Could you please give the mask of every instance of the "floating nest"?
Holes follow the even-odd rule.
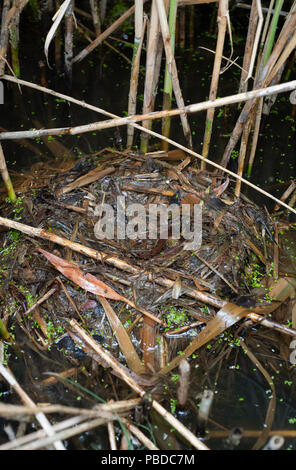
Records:
[[[16,204],[2,202],[2,214],[9,219],[39,230],[40,238],[33,232],[3,228],[1,258],[1,296],[3,328],[7,327],[7,358],[17,372],[23,363],[28,375],[22,377],[36,401],[57,402],[77,405],[77,390],[73,381],[77,375],[84,388],[78,391],[87,405],[93,404],[95,392],[107,401],[111,398],[120,400],[134,395],[100,358],[96,358],[72,330],[68,320],[74,319],[99,345],[110,353],[141,386],[169,406],[174,413],[190,409],[190,399],[201,400],[203,389],[208,387],[205,371],[224,361],[226,355],[240,346],[241,334],[249,339],[249,346],[257,340],[263,328],[261,351],[270,352],[271,344],[276,345],[277,354],[273,361],[287,360],[292,331],[287,327],[292,311],[285,289],[294,289],[295,261],[291,252],[291,239],[286,247],[284,241],[291,228],[287,221],[275,221],[266,211],[242,195],[239,199],[233,196],[233,181],[224,175],[198,170],[181,151],[157,152],[145,155],[139,153],[106,151],[99,155],[82,158],[65,171],[42,173],[42,185],[33,171],[25,188],[22,180],[22,192]],[[188,250],[188,240],[180,230],[180,237],[174,237],[175,219],[169,215],[165,228],[161,218],[148,227],[147,219],[133,220],[133,236],[123,237],[120,227],[114,225],[114,237],[99,237],[108,219],[101,207],[108,207],[116,221],[119,213],[118,201],[123,201],[126,207],[149,209],[156,206],[182,208],[187,207],[192,230],[201,232],[201,245]],[[190,382],[195,383],[183,408],[179,407],[176,397],[178,383],[172,383],[170,372],[177,372],[183,356],[192,367]],[[204,433],[205,425],[195,411],[195,424],[186,418],[192,431]],[[94,277],[101,283],[99,292],[83,284],[88,275],[91,283]],[[138,359],[134,361],[126,356],[132,344]],[[165,448],[164,439],[157,436],[159,448]],[[198,225],[194,225],[197,205],[199,209]],[[41,375],[46,371],[53,372],[49,379]],[[116,325],[110,312],[116,316],[120,325]],[[129,339],[123,339],[122,328],[126,331]],[[197,339],[203,335],[205,339],[199,345]],[[94,367],[98,362],[108,369]],[[278,331],[282,329],[288,334],[283,337]],[[273,318],[267,316],[274,310]],[[69,388],[75,391],[67,395]],[[150,415],[142,409],[142,415]]]

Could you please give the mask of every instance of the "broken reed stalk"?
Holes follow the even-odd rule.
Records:
[[[15,201],[16,199],[16,195],[8,172],[4,154],[2,146],[0,141],[0,172],[9,197],[11,201]]]
[[[245,159],[247,153],[249,136],[251,129],[253,120],[254,112],[256,110],[253,110],[248,119],[247,123],[244,128],[242,135],[239,155],[238,160],[238,168],[237,172],[238,176],[242,176],[243,175]],[[241,187],[241,180],[237,178],[236,182],[235,191],[235,195],[238,199],[240,197]]]
[[[65,68],[65,72],[71,87],[72,77],[72,70],[73,48],[73,0],[71,1],[66,11],[65,16],[65,50],[64,54]]]
[[[14,74],[18,77],[20,76],[20,72],[19,51],[19,30],[20,16],[21,10],[15,1],[15,10],[12,18],[9,25],[9,33],[10,39],[11,55],[12,67]],[[24,2],[27,3],[28,0]]]
[[[263,66],[265,65],[267,61],[270,56],[274,43],[275,35],[278,23],[280,11],[283,4],[283,0],[277,0],[276,3],[275,8],[269,30],[266,40],[266,45],[264,48],[263,55],[264,57],[263,62]]]
[[[260,98],[257,105],[256,110],[255,122],[254,127],[252,140],[250,153],[247,170],[247,177],[250,178],[251,176],[253,165],[255,158],[255,154],[256,152],[259,135],[261,120],[263,104],[263,98]]]
[[[145,390],[141,387],[138,384],[131,376],[127,374],[120,364],[112,355],[107,352],[97,343],[93,339],[73,318],[70,322],[70,326],[88,347],[89,347],[103,359],[114,371],[123,380],[138,394],[142,397],[146,394]],[[195,448],[199,450],[209,450],[209,448],[201,441],[188,429],[170,413],[158,402],[153,398],[151,406]]]
[[[23,450],[22,446],[29,443],[36,442],[42,438],[47,437],[43,430],[39,430],[31,433],[20,437],[1,445],[0,450]],[[87,419],[84,415],[79,415],[78,409],[77,411],[77,416],[69,418],[52,425],[52,429],[57,433],[57,432],[71,427],[75,427],[83,421]],[[27,412],[30,414],[30,411]]]
[[[133,54],[131,73],[129,96],[128,107],[128,116],[136,113],[137,92],[138,88],[138,81],[140,65],[140,60],[142,48],[146,26],[147,19],[143,20],[143,0],[135,0],[135,32]],[[131,148],[133,144],[134,130],[134,126],[127,126],[127,148]]]
[[[23,403],[28,406],[34,407],[36,405],[27,394],[21,387],[14,377],[13,377],[8,368],[4,367],[3,364],[0,364],[0,373],[14,390],[19,396]],[[55,434],[47,418],[42,411],[35,414],[37,420],[44,430],[48,436],[54,437],[53,444],[56,450],[66,450],[62,442],[56,438]]]
[[[250,178],[255,157],[259,135],[261,120],[264,99],[260,97],[256,104],[256,109],[253,115],[253,119],[250,125],[253,129],[253,134],[251,142],[251,146],[248,164],[247,167],[247,177]],[[265,44],[267,44],[266,38],[268,33],[271,15],[272,9],[274,4],[274,0],[271,0],[268,11],[265,20],[265,22],[262,34],[260,46],[257,61],[256,73],[255,82],[256,83],[261,72],[263,67],[264,60],[268,58],[265,55]]]
[[[109,421],[107,425],[108,432],[108,436],[110,448],[110,450],[117,450],[116,439],[114,426],[113,421]],[[121,419],[122,421],[122,418]]]
[[[256,0],[256,6],[258,14],[258,22],[254,39],[250,61],[248,73],[246,80],[247,81],[252,75],[256,57],[260,37],[263,23],[263,16],[261,4],[261,0]]]
[[[162,34],[168,69],[169,73],[171,77],[173,89],[177,104],[178,108],[183,111],[180,115],[182,125],[185,138],[187,142],[189,148],[192,149],[192,139],[191,132],[189,124],[186,113],[184,110],[185,106],[179,82],[178,75],[177,67],[172,48],[171,41],[165,8],[162,0],[156,0],[158,15]]]
[[[10,0],[4,0],[2,10],[1,26],[0,43],[0,75],[4,73],[5,67],[6,62],[5,61],[7,53],[9,34],[9,30],[8,26],[10,20],[8,14],[10,6]]]
[[[239,93],[247,91],[248,87],[247,78],[249,75],[250,65],[253,47],[255,39],[256,30],[258,19],[258,12],[256,2],[258,0],[253,0],[252,3],[247,36],[245,47],[243,62],[239,88]]]
[[[180,48],[183,49],[185,48],[186,40],[186,14],[185,5],[180,5],[180,11],[178,19],[178,43]]]
[[[174,54],[175,48],[176,21],[178,1],[176,0],[170,0],[169,13],[169,31],[171,42],[172,53]],[[166,63],[164,83],[163,100],[163,110],[167,110],[171,109],[172,95],[172,81],[169,72],[168,68],[168,64]],[[169,138],[170,132],[170,124],[171,120],[170,117],[165,117],[162,122],[162,135]],[[163,140],[162,143],[162,149],[167,151],[169,147],[167,141]]]
[[[95,32],[97,37],[101,34],[101,23],[99,13],[99,9],[97,0],[90,0],[90,5],[92,18]]]
[[[270,74],[270,80],[273,81],[276,76],[287,60],[288,58],[295,48],[296,42],[296,31],[295,31],[289,42],[286,46],[284,50],[279,58],[272,71]]]
[[[131,411],[140,404],[141,400],[140,398],[129,399],[116,401],[109,401],[106,403],[97,404],[92,408],[77,408],[72,406],[68,406],[56,404],[45,404],[30,406],[32,405],[17,405],[0,403],[0,415],[7,417],[19,416],[27,414],[30,415],[40,412],[48,414],[53,414],[60,413],[72,415],[80,415],[88,418],[107,417],[113,413],[118,415],[119,414],[126,413]],[[45,372],[46,375],[61,377],[61,374],[50,372]],[[39,434],[45,432],[40,430],[32,434]]]
[[[217,17],[218,29],[218,33],[214,63],[211,82],[210,89],[209,100],[212,101],[216,99],[217,95],[219,81],[219,77],[221,66],[226,30],[227,26],[228,4],[228,0],[220,0],[218,12]],[[207,110],[205,130],[204,134],[202,154],[206,159],[208,156],[210,143],[212,131],[213,121],[214,120],[215,108],[210,108]],[[201,164],[201,169],[205,169],[206,165],[204,160]]]
[[[190,382],[190,366],[189,362],[185,359],[180,362],[179,369],[179,376],[178,387],[177,392],[178,404],[181,408],[185,408],[186,404],[187,404],[188,394]]]
[[[155,70],[157,61],[156,61],[158,45],[159,45],[159,22],[156,4],[156,0],[152,0],[150,20],[147,28],[148,40],[146,58],[146,68],[144,88],[144,97],[142,114],[144,115],[153,111],[154,99],[155,91],[154,86],[155,82],[154,78],[157,73]],[[149,136],[146,132],[141,134],[141,152],[147,153]],[[142,123],[142,126],[146,129],[151,129],[151,122],[147,121]]]
[[[117,29],[118,29],[121,24],[134,13],[135,7],[134,5],[129,9],[109,27],[104,31],[90,44],[74,57],[72,62],[74,63],[79,62],[82,60],[91,52],[98,46],[111,34]],[[148,0],[143,0],[144,2]]]
[[[62,33],[62,29],[58,28],[55,35],[54,40],[54,52],[55,66],[57,70],[61,70],[63,65],[63,55],[62,46],[63,42]],[[56,0],[56,6],[57,12],[60,7],[61,5],[61,0]]]
[[[296,80],[289,82],[258,89],[243,93],[217,99],[213,101],[209,101],[188,105],[181,109],[177,109],[154,112],[143,115],[136,115],[121,118],[117,117],[111,120],[101,121],[79,126],[62,128],[44,129],[30,131],[0,132],[0,140],[23,138],[35,138],[44,136],[61,134],[68,135],[76,135],[82,133],[90,132],[129,124],[134,125],[140,121],[153,120],[169,116],[175,116],[203,111],[215,107],[224,106],[242,101],[247,101],[247,105],[252,108],[254,99],[264,96],[292,91],[296,88]],[[110,116],[112,114],[101,110],[93,106],[83,104],[77,100],[71,99],[68,100],[89,108]],[[164,137],[152,131],[145,129],[145,132],[163,139]],[[7,79],[13,81],[11,76],[4,75],[0,79]],[[66,96],[60,94],[52,93],[56,96]],[[138,126],[137,128],[144,130],[143,126]],[[200,160],[205,160],[203,156],[199,156]],[[38,87],[39,90],[47,88]],[[215,167],[214,162],[209,163]],[[171,143],[171,139],[166,139]],[[182,145],[182,149],[186,148]]]
[[[276,85],[272,87],[260,89],[224,98],[218,99],[213,102],[205,102],[187,106],[187,112],[197,112],[212,106],[223,106],[230,103],[236,103],[240,101],[251,99],[255,97],[266,96],[269,94],[290,91],[296,88],[296,81],[292,81],[280,85]],[[127,118],[119,118],[115,115],[102,109],[71,97],[54,91],[27,81],[21,80],[9,75],[3,75],[1,78],[18,84],[30,87],[68,101],[83,107],[105,115],[114,118],[113,121],[103,121],[111,123],[111,127],[118,125],[118,123],[125,124]],[[237,179],[239,179],[245,184],[269,198],[278,203],[283,207],[296,214],[295,210],[280,200],[249,181],[239,176],[233,172],[212,161],[208,160],[208,164],[220,170]],[[198,159],[204,160],[203,156],[185,147],[184,146],[153,131],[144,129],[141,125],[136,124],[135,119],[141,120],[144,116],[133,116],[133,122],[129,116],[129,123],[139,130],[144,131],[160,139],[166,139],[171,145],[180,149]],[[13,138],[10,133],[0,133],[0,139],[6,137]],[[176,115],[180,113],[180,109],[170,111],[170,115]],[[159,117],[159,113],[152,113],[148,117]],[[31,135],[29,130],[29,138],[37,137]],[[19,137],[19,133],[11,133]],[[57,133],[61,132],[58,129]]]
[[[120,418],[122,422],[131,433],[132,434],[148,449],[151,450],[159,450],[150,439],[149,439],[134,425],[129,422],[126,418],[122,417]]]
[[[77,422],[74,422],[72,426],[64,430],[57,431],[55,436],[51,436],[38,439],[20,447],[14,450],[35,450],[44,448],[53,443],[56,438],[63,440],[67,440],[76,435],[84,433],[109,422],[110,420],[115,419],[115,417],[105,418],[99,418],[88,421],[85,423],[78,424],[82,417],[78,417]],[[72,418],[72,422],[75,420]]]
[[[9,28],[8,29],[9,21],[9,16],[10,0],[4,0],[2,8],[1,28],[0,39],[0,76],[4,73],[6,61],[7,50],[8,46]],[[14,190],[7,168],[6,162],[1,143],[0,144],[0,168],[1,176],[7,191],[9,197],[12,201],[16,201],[16,196]]]

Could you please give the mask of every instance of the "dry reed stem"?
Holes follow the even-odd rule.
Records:
[[[14,377],[13,377],[8,368],[7,368],[0,364],[0,373],[19,396],[22,401],[28,406],[34,407],[36,405],[27,394],[21,387]],[[37,420],[51,440],[56,450],[66,450],[63,444],[60,440],[55,434],[53,430],[51,425],[46,417],[43,412],[37,412],[35,415]]]
[[[279,429],[277,430],[270,430],[268,436],[277,436],[279,435],[283,437],[291,438],[295,438],[296,436],[296,430]],[[228,437],[231,432],[231,430],[209,430],[208,435],[207,435],[209,439],[219,439]],[[262,431],[256,430],[242,430],[242,438],[255,438],[260,436],[261,432]]]
[[[126,427],[145,447],[150,450],[159,450],[150,439],[149,439],[134,425],[129,422],[126,418],[122,417],[121,418],[122,423],[126,426]]]
[[[162,0],[156,0],[157,8],[158,12],[158,16],[161,28],[166,57],[166,61],[169,73],[171,77],[174,92],[178,108],[182,111],[180,114],[184,135],[187,142],[189,148],[192,148],[192,138],[190,129],[189,124],[186,113],[184,111],[185,106],[180,86],[178,77],[178,73],[176,63],[172,49],[171,41],[165,8]]]
[[[210,89],[209,100],[212,101],[216,99],[218,90],[219,78],[222,60],[225,37],[227,25],[228,5],[228,0],[221,0],[219,3],[219,7],[217,20],[218,24],[218,33],[214,63],[211,82]],[[215,110],[215,108],[208,108],[206,116],[206,123],[203,141],[203,146],[202,153],[203,157],[207,158],[208,156]],[[206,161],[201,161],[201,169],[205,169],[206,165]]]
[[[98,405],[91,409],[66,406],[60,405],[53,405],[27,406],[4,404],[0,404],[0,415],[8,417],[37,414],[38,413],[54,414],[59,413],[73,415],[82,415],[88,418],[95,418],[100,417],[109,418],[112,413],[124,413],[131,410],[140,403],[140,399],[133,399],[131,400],[126,400]]]
[[[256,5],[256,0],[253,0],[252,3],[248,29],[247,38],[245,46],[241,77],[240,82],[239,88],[239,92],[243,92],[247,91],[248,84],[247,82],[247,78],[249,75],[250,65],[253,46],[255,38],[256,30],[258,19],[258,13]]]
[[[138,81],[140,66],[140,60],[147,21],[147,17],[143,20],[143,14],[142,9],[140,4],[140,12],[138,12],[136,2],[136,15],[138,16],[142,13],[142,25],[141,32],[135,33],[135,42],[134,49],[136,52],[133,57],[131,73],[130,86],[129,95],[128,110],[128,114],[131,115],[136,113],[137,94],[138,86]],[[133,126],[127,126],[127,148],[131,148],[133,144],[134,128]],[[135,29],[140,30],[139,22],[140,22],[138,17],[135,21]],[[140,37],[136,36],[140,33]]]
[[[171,44],[173,55],[175,52],[175,45],[176,27],[178,0],[170,0],[169,5],[169,27],[171,39]],[[172,84],[167,64],[166,63],[165,70],[164,82],[163,91],[163,103],[162,105],[163,109],[171,109],[172,95],[173,90],[172,88]],[[162,128],[161,132],[165,137],[169,137],[170,133],[171,121],[170,116],[162,120]],[[166,141],[162,141],[162,149],[167,151],[169,147],[168,143]]]
[[[134,5],[130,8],[119,18],[109,27],[104,31],[90,44],[74,57],[72,62],[74,63],[79,62],[82,60],[92,51],[99,45],[111,34],[128,18],[133,14],[135,9],[135,5]],[[148,0],[144,0],[144,2],[146,1]]]
[[[141,387],[138,384],[131,376],[127,374],[115,358],[108,353],[97,343],[93,339],[76,321],[72,319],[70,325],[84,342],[102,358],[132,389],[142,397],[146,394],[145,390]],[[195,448],[201,450],[209,450],[207,446],[201,441],[189,430],[155,400],[153,400],[151,406],[170,424]]]
[[[2,10],[1,26],[0,45],[0,76],[4,71],[6,62],[5,60],[7,53],[8,44],[9,30],[8,26],[11,17],[8,15],[10,6],[10,0],[4,0]]]
[[[0,170],[1,176],[7,191],[7,193],[9,197],[12,201],[16,201],[16,196],[10,177],[8,172],[5,158],[2,146],[0,141]]]
[[[152,111],[154,106],[155,86],[154,76],[158,76],[158,70],[156,70],[157,62],[157,52],[159,44],[159,22],[156,4],[156,0],[153,0],[151,6],[151,11],[150,20],[148,24],[148,40],[146,58],[146,68],[144,88],[144,97],[142,114],[146,114]],[[141,150],[145,152],[147,151],[148,145],[149,134],[145,133],[141,135]],[[151,121],[147,121],[142,123],[143,128],[147,129],[147,130],[151,128]]]
[[[293,91],[296,87],[296,80],[288,82],[254,90],[248,92],[217,99],[213,101],[207,101],[186,106],[182,109],[165,110],[146,114],[147,115],[137,115],[120,118],[119,117],[109,120],[96,122],[85,125],[65,128],[43,129],[28,131],[4,132],[0,133],[0,140],[9,140],[19,138],[35,138],[50,135],[56,135],[60,134],[71,135],[75,135],[129,124],[134,125],[138,122],[153,119],[153,120],[169,116],[176,116],[185,113],[192,113],[204,111],[210,108],[219,107],[237,103],[243,101],[247,101],[247,105],[252,108],[254,99],[279,93]],[[165,140],[161,135],[143,128],[142,126],[138,126],[139,129]],[[190,150],[176,143],[174,145],[186,150],[188,154]],[[207,162],[213,166],[220,166],[212,162]],[[7,79],[8,76],[4,75],[1,79]],[[200,160],[205,160],[203,156],[199,156]],[[102,112],[98,107],[97,112]],[[167,139],[170,144],[172,139]],[[81,106],[89,107],[84,104]],[[199,155],[193,152],[192,154]]]
[[[17,449],[23,445],[41,438],[46,437],[45,431],[41,429],[37,431],[23,436],[1,445],[0,446],[0,450],[12,450]],[[79,416],[72,417],[53,425],[52,427],[55,432],[74,426],[75,426],[88,418],[83,415],[77,415]]]

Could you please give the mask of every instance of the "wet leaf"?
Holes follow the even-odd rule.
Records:
[[[136,351],[126,330],[122,324],[120,320],[107,300],[103,297],[99,295],[99,299],[104,309],[109,321],[111,327],[116,336],[121,350],[125,358],[129,368],[134,372],[138,374],[141,374],[145,372],[145,367],[142,363]]]
[[[53,24],[50,29],[46,37],[44,48],[44,51],[46,58],[48,66],[49,66],[48,59],[48,50],[51,42],[55,35],[60,23],[62,20],[70,3],[71,3],[71,0],[65,0],[62,4],[59,9],[56,13],[53,18]]]
[[[75,264],[69,262],[40,248],[37,249],[55,266],[55,268],[65,276],[83,289],[96,295],[115,300],[123,301],[153,320],[164,325],[164,323],[148,311],[139,307],[133,302],[120,295],[106,284],[98,279],[94,276],[88,273],[85,273],[78,268]]]
[[[229,184],[229,178],[227,175],[227,177],[224,183],[223,183],[217,187],[213,189],[213,193],[215,193],[216,197],[219,197],[227,188]]]
[[[48,260],[59,271],[66,277],[72,281],[83,289],[96,295],[104,297],[115,300],[123,300],[123,297],[103,282],[98,279],[94,276],[88,273],[83,273],[75,264],[68,262],[61,258],[40,248],[38,249]]]

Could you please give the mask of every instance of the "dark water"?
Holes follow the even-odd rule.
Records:
[[[130,66],[124,59],[105,47],[93,52],[82,62],[74,66],[72,88],[68,87],[68,81],[63,72],[56,69],[51,48],[50,61],[52,68],[41,69],[39,65],[40,58],[45,61],[42,50],[43,38],[40,32],[42,25],[48,25],[49,18],[33,21],[31,17],[24,15],[22,24],[21,69],[23,79],[40,84],[43,69],[48,87],[100,107],[122,117],[127,109],[130,74]],[[296,146],[295,123],[288,93],[279,96],[269,116],[263,119],[253,174],[251,180],[278,196],[287,188],[281,184],[295,178],[295,156]],[[250,365],[245,357],[240,356],[233,369],[228,366],[223,368],[215,394],[213,418],[227,427],[242,426],[246,429],[259,429],[263,426],[269,397],[266,391],[269,387],[259,373],[250,374]],[[20,95],[17,85],[5,83],[5,102],[1,109],[1,126],[10,131],[25,130],[36,127],[35,118],[39,121],[42,127],[65,127],[85,124],[106,118],[95,113],[24,87]],[[215,6],[199,6],[195,17],[196,34],[192,48],[187,43],[184,51],[177,47],[176,53],[181,87],[186,104],[203,101],[208,97],[214,55],[203,50],[199,46],[215,49],[215,38],[211,33],[204,34],[204,25],[209,23]],[[285,380],[291,381],[286,367],[291,365],[284,363],[279,375],[277,408],[274,429],[296,429],[293,421],[296,417],[295,402],[293,398],[294,386],[286,385]],[[95,152],[103,148],[115,145],[115,134],[113,129],[78,136],[56,138],[77,156]],[[234,104],[226,116],[222,109],[217,108],[210,154],[210,159],[219,162],[239,112]],[[20,171],[40,159],[29,150],[12,141],[5,141],[3,147],[9,167]],[[246,11],[233,10],[234,58],[243,53],[246,34]],[[238,91],[240,71],[233,66],[221,76],[219,96],[231,95]],[[194,149],[201,154],[205,120],[205,112],[190,116],[190,122],[193,135]],[[185,145],[179,119],[174,117],[172,125],[172,138]],[[95,445],[90,433],[81,446],[95,446],[103,448],[108,445],[103,435],[98,437]],[[143,76],[139,84],[139,98],[137,112],[142,110]],[[119,42],[115,46],[131,58],[131,49]],[[248,196],[270,206],[267,200],[251,191]],[[46,154],[51,155],[42,142],[32,141],[34,145]],[[132,36],[118,30],[114,36],[132,41]],[[75,43],[77,53],[85,44],[78,36]],[[214,440],[208,444],[214,448],[223,448],[223,443]],[[295,440],[287,440],[284,448],[295,448]],[[236,171],[237,159],[231,159],[230,168]],[[120,133],[125,144],[126,129],[122,126]],[[156,108],[161,108],[161,92],[157,98]],[[231,51],[227,37],[225,56]],[[155,130],[160,131],[160,122],[155,122]],[[295,71],[291,71],[290,81],[295,78]],[[152,144],[156,143],[155,139],[151,139]],[[137,133],[137,145],[140,138]],[[5,387],[1,392],[6,393]],[[214,382],[213,376],[210,383]],[[78,438],[75,445],[79,444]]]
[[[63,64],[58,70],[55,64],[53,55],[54,45],[50,47],[49,62],[52,69],[47,68],[43,50],[43,39],[39,29],[49,27],[49,17],[42,17],[41,23],[29,17],[24,16],[21,50],[21,70],[23,79],[40,83],[43,72],[48,87],[104,109],[119,116],[124,116],[127,110],[130,74],[130,65],[121,57],[106,47],[94,51],[80,63],[74,65],[72,89],[68,87],[69,81],[63,73]],[[252,181],[280,197],[286,187],[282,184],[296,177],[295,162],[296,141],[294,111],[289,101],[289,93],[279,94],[276,104],[272,108],[269,116],[263,116],[253,172]],[[23,87],[21,96],[16,85],[5,82],[5,103],[2,107],[1,125],[9,130],[24,130],[36,127],[36,118],[43,127],[65,127],[85,124],[108,118],[75,105],[61,102],[54,97]],[[211,20],[216,7],[205,5],[196,9],[194,43],[190,46],[188,37],[185,49],[175,48],[180,82],[185,104],[201,102],[208,98],[214,55],[200,47],[214,50],[216,42],[215,21],[212,32],[204,32],[204,23]],[[225,114],[223,109],[216,109],[213,133],[209,158],[217,162],[220,161],[239,112],[237,105],[232,105]],[[83,134],[79,137],[64,136],[58,139],[78,156],[82,152],[90,153],[115,144],[113,128],[99,132]],[[247,32],[246,11],[233,8],[231,12],[234,47],[233,59],[240,57],[237,63],[241,64],[244,47],[244,41]],[[36,160],[31,151],[11,142],[4,142],[5,155],[10,165],[21,168]],[[240,77],[240,70],[234,66],[221,75],[218,96],[226,96],[237,93]],[[195,150],[201,154],[206,112],[200,112],[189,117]],[[185,144],[179,117],[173,119],[171,137],[179,143]],[[141,113],[144,79],[142,74],[139,83],[137,112]],[[131,48],[123,43],[113,41],[114,45],[127,56],[131,58]],[[163,66],[156,104],[156,109],[161,109],[162,92]],[[113,35],[119,38],[134,41],[131,33],[119,30]],[[86,45],[77,34],[75,41],[75,54]],[[250,196],[265,204],[270,202],[250,189]],[[229,168],[235,172],[237,166],[237,158],[231,158]],[[229,36],[226,37],[224,55],[230,55]],[[120,131],[124,148],[126,136],[126,128],[121,126]],[[160,132],[160,122],[154,122],[154,129]],[[44,145],[31,141],[38,147],[44,152]],[[296,78],[293,68],[288,80]],[[40,68],[40,58],[45,62],[45,68]],[[157,144],[156,140],[152,138],[150,143]],[[136,144],[139,144],[139,134],[137,134]],[[25,21],[30,23],[30,35],[28,29],[28,25]],[[143,54],[142,66],[146,62]]]

